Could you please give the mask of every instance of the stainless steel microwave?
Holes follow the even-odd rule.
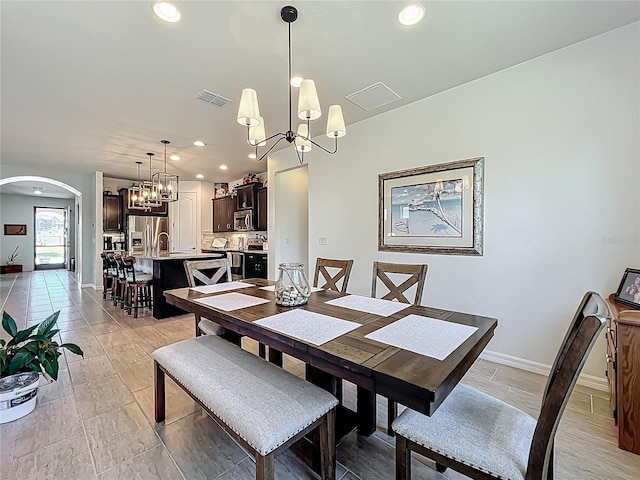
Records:
[[[242,211],[238,211],[234,213],[234,231],[249,231],[253,230],[253,210],[246,210]]]

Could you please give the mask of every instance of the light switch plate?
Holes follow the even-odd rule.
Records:
[[[324,245],[324,246],[328,245],[328,237],[324,236],[320,236],[319,238],[318,236],[318,245]]]

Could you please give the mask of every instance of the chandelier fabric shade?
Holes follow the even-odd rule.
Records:
[[[164,146],[164,171],[156,172],[152,177],[152,191],[158,202],[165,203],[174,202],[178,200],[179,190],[179,176],[167,172],[167,146],[171,142],[168,140],[161,140],[161,142]]]
[[[291,48],[291,24],[297,20],[298,10],[292,6],[284,6],[280,12],[282,20],[288,24],[288,74],[287,81],[289,97],[289,123],[287,131],[267,136],[264,120],[260,115],[257,93],[254,89],[246,88],[242,91],[237,118],[238,123],[246,127],[247,131],[247,143],[256,148],[256,157],[258,161],[263,159],[284,139],[294,146],[300,165],[304,160],[304,153],[311,151],[312,146],[316,146],[328,154],[336,154],[338,147],[338,139],[346,135],[346,128],[341,105],[330,105],[327,122],[326,135],[335,141],[333,150],[329,150],[311,139],[310,122],[321,117],[322,112],[315,83],[312,79],[304,79],[300,85],[297,113],[298,118],[307,122],[299,125],[297,131],[293,131],[292,120],[292,92],[291,77],[292,73]],[[266,146],[269,141],[275,139],[275,141],[262,156],[258,156],[258,147]]]

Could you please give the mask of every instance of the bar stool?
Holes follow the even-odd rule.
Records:
[[[114,279],[117,275],[117,271],[115,268],[115,263],[112,264],[107,253],[103,252],[100,255],[102,260],[103,268],[103,301],[106,300],[108,294],[112,292]]]
[[[126,275],[125,280],[126,290],[124,298],[124,307],[130,315],[133,312],[134,319],[138,317],[138,309],[140,305],[151,310],[152,306],[152,301],[151,288],[153,281],[153,276],[135,270],[135,257],[129,256],[122,259]]]
[[[124,307],[123,301],[125,292],[126,280],[126,275],[124,265],[121,254],[109,254],[110,258],[115,265],[115,272],[116,274],[112,283],[112,298],[114,306]]]

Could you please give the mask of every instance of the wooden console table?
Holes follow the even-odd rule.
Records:
[[[618,427],[618,442],[620,448],[640,455],[640,310],[636,310],[615,301],[613,293],[607,298],[611,311],[611,318],[608,323],[606,336],[607,342],[607,368],[606,373],[608,380],[610,398],[613,410],[614,419]]]
[[[17,273],[19,273],[23,271],[23,266],[21,265],[4,265],[0,266],[0,274]]]

